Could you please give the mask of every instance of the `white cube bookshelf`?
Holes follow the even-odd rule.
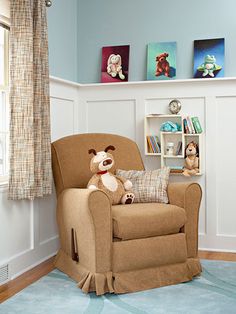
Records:
[[[150,114],[145,117],[144,126],[145,156],[153,156],[161,158],[161,166],[177,167],[183,167],[185,159],[185,149],[186,145],[192,141],[197,142],[199,149],[199,173],[195,175],[199,176],[204,173],[204,148],[203,141],[204,133],[188,134],[184,133],[183,120],[185,116],[170,114],[172,115],[160,114]],[[147,136],[158,136],[160,142],[161,148],[161,153],[153,153],[148,150]],[[181,131],[175,132],[163,132],[159,130],[163,122],[170,121],[181,125]],[[166,149],[168,141],[174,143],[174,155],[168,155]],[[177,155],[175,154],[179,140],[182,142],[182,150],[181,154]],[[170,173],[176,175],[182,175],[182,173]]]

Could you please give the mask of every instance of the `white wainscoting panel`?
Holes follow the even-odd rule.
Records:
[[[147,113],[168,113],[167,107],[170,100],[177,98],[182,102],[181,114],[195,115],[199,117],[205,133],[205,171],[203,176],[187,179],[181,176],[172,176],[170,181],[197,181],[202,185],[203,197],[200,212],[199,237],[199,245],[200,249],[236,252],[236,208],[234,195],[236,190],[235,146],[236,130],[235,118],[236,114],[236,78],[188,80],[181,80],[160,82],[132,82],[117,84],[90,84],[84,85],[66,81],[52,77],[50,82],[51,110],[51,128],[53,141],[65,136],[73,134],[91,132],[114,133],[129,137],[137,142],[144,160],[146,169],[154,169],[160,166],[160,158],[144,156],[144,118]],[[7,200],[7,189],[0,188],[0,266],[8,263],[9,267],[10,278],[14,278],[26,270],[31,268],[56,253],[59,247],[58,234],[56,222],[56,200],[55,193],[51,196],[31,202],[27,201],[12,202]]]
[[[53,195],[44,197],[44,198],[38,200],[38,207],[40,208],[39,213],[39,244],[42,245],[45,243],[55,239],[56,238],[58,238],[58,232],[56,218],[56,198],[55,191],[53,191]]]
[[[79,85],[80,104],[82,108],[87,107],[84,129],[88,132],[100,132],[115,133],[128,136],[136,140],[139,147],[147,169],[154,169],[160,167],[160,159],[153,156],[144,156],[144,116],[151,113],[167,114],[169,101],[177,97],[182,103],[181,115],[199,116],[204,131],[205,153],[203,157],[204,169],[204,175],[187,179],[181,176],[171,176],[170,181],[177,181],[182,182],[187,180],[192,182],[196,181],[201,185],[203,192],[199,221],[199,247],[202,249],[223,251],[221,250],[236,251],[235,232],[236,211],[233,211],[234,206],[232,189],[236,189],[234,172],[230,170],[234,154],[231,155],[230,163],[224,169],[223,164],[227,162],[227,155],[222,156],[234,135],[235,137],[235,124],[233,127],[233,121],[236,114],[235,98],[236,94],[236,78],[224,78],[226,79],[182,80],[163,82],[132,82],[124,84],[95,84]],[[132,99],[135,104],[135,125],[133,126],[133,117],[130,113],[130,121],[126,116],[121,124],[117,123],[114,117],[122,117],[124,113],[121,101],[125,105],[125,99]],[[224,142],[222,152],[219,145],[219,141]],[[128,129],[130,124],[135,133]],[[228,181],[231,186],[226,192]],[[224,114],[221,119],[221,110],[224,110]],[[228,113],[231,118],[227,122]],[[234,175],[228,179],[230,173]],[[109,118],[109,123],[104,122]],[[110,101],[105,102],[106,98]],[[227,140],[224,139],[227,134]]]
[[[56,201],[55,192],[50,196],[32,201],[11,201],[7,200],[7,187],[0,187],[0,220],[1,224],[0,233],[0,266],[8,264],[9,268],[9,279],[12,279],[43,261],[56,254],[59,246],[57,225],[56,222]],[[79,132],[78,105],[78,85],[66,84],[52,79],[50,84],[51,104],[51,136],[53,140]]]
[[[21,202],[11,201],[7,200],[7,190],[0,192],[0,221],[1,225],[0,232],[0,266],[6,262],[10,259],[32,249],[33,245],[33,236],[32,232],[33,228],[33,210],[32,203],[28,201],[19,201]]]
[[[73,121],[74,115],[74,102],[71,100],[64,99],[51,97],[51,133],[52,139],[53,141],[60,138],[64,136],[70,135],[74,133],[74,125]]]
[[[60,81],[56,81],[52,79],[51,81],[50,90],[51,124],[51,136],[52,142],[62,137],[78,133],[79,129],[78,128],[78,86],[74,86],[74,84],[65,84]]]
[[[135,100],[124,99],[122,100],[114,100],[94,101],[87,101],[87,131],[90,133],[111,133],[129,137],[135,141],[136,122],[135,115]]]
[[[217,175],[216,184],[216,208],[217,230],[217,236],[229,236],[235,237],[235,249],[236,247],[236,204],[235,200],[236,186],[236,153],[235,149],[236,141],[236,121],[235,119],[236,97],[217,97],[216,100],[216,128],[215,132],[216,142],[215,156],[216,160],[216,171]]]

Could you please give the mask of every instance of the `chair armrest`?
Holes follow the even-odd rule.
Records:
[[[106,272],[111,270],[111,258],[112,236],[112,219],[110,202],[108,196],[103,191],[99,190],[81,189],[71,188],[63,191],[58,198],[57,215],[62,250],[67,254],[71,256],[71,229],[75,229],[75,236],[77,241],[77,245],[79,257],[79,263],[87,269],[95,273]]]
[[[202,191],[200,185],[196,183],[170,183],[168,186],[168,196],[170,204],[176,205],[185,209],[187,217],[187,222],[184,227],[182,231],[186,234],[188,257],[196,257],[198,253],[198,227],[199,211],[202,195]]]

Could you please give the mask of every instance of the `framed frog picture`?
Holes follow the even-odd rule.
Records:
[[[225,51],[224,38],[220,38],[216,39],[194,40],[194,78],[207,78],[224,77],[224,59]]]

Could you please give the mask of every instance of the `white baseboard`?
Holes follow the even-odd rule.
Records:
[[[236,250],[231,250],[221,249],[207,248],[200,248],[197,250],[202,251],[216,252],[229,253],[236,253]]]
[[[57,250],[56,252],[54,252],[43,258],[39,260],[35,263],[23,269],[19,272],[13,275],[10,280],[12,280],[18,277],[24,273],[28,271],[42,263],[52,257],[56,255],[57,254]]]
[[[41,245],[15,258],[10,260],[8,264],[9,264],[9,278],[10,280],[14,279],[29,270],[43,262],[56,254],[58,250],[59,246],[59,241],[57,237],[48,242],[47,242],[43,245]]]

